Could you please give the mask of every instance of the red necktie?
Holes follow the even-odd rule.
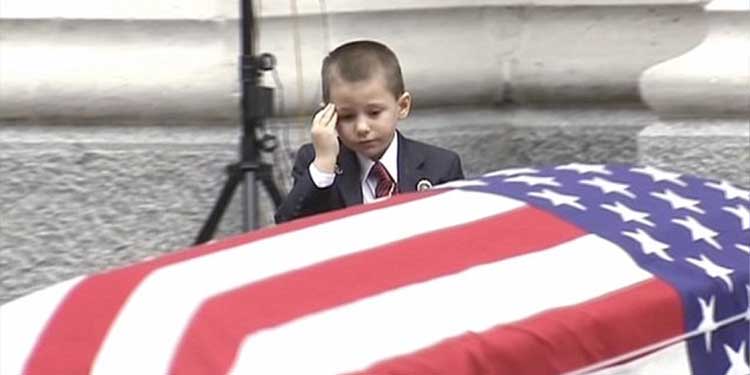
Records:
[[[397,194],[396,184],[386,169],[380,161],[376,161],[369,172],[369,176],[375,178],[377,182],[375,193],[375,197],[378,198]]]

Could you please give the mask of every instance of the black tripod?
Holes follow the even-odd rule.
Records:
[[[241,0],[241,11],[240,34],[242,46],[242,54],[240,62],[242,87],[241,107],[243,130],[240,142],[240,161],[227,167],[228,176],[221,193],[195,241],[195,244],[205,243],[212,238],[238,184],[243,181],[242,205],[243,209],[243,230],[247,231],[258,228],[258,191],[256,187],[256,176],[261,180],[276,208],[280,205],[283,198],[273,179],[272,166],[261,161],[260,152],[272,152],[277,146],[276,137],[266,134],[259,139],[256,132],[263,127],[264,119],[272,114],[273,89],[258,85],[262,72],[274,69],[275,57],[269,54],[253,55],[253,40],[255,22],[251,0]]]

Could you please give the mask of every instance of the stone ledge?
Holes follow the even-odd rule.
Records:
[[[392,12],[417,10],[426,11],[438,9],[461,8],[494,7],[558,7],[562,8],[573,7],[614,7],[631,6],[702,5],[711,0],[408,0],[396,2],[374,2],[366,0],[329,0],[325,13],[316,3],[310,2],[303,3],[297,9],[296,15],[315,15],[343,13]],[[287,4],[276,2],[264,2],[260,12],[264,17],[289,17],[294,15]]]
[[[708,11],[750,11],[750,2],[743,0],[713,0],[704,8]]]
[[[215,127],[194,125],[190,126],[136,126],[110,125],[106,122],[98,125],[79,126],[67,125],[34,126],[18,125],[4,125],[0,128],[1,142],[6,147],[3,152],[16,150],[25,151],[36,148],[45,149],[52,147],[62,149],[75,149],[79,147],[92,146],[115,150],[138,148],[169,147],[207,147],[216,148],[238,143],[239,131],[239,125],[235,128],[226,125]]]
[[[399,54],[408,86],[419,108],[438,108],[446,106],[485,106],[511,103],[521,105],[554,105],[562,103],[639,103],[638,80],[643,70],[692,48],[704,38],[702,9],[698,6],[678,5],[673,6],[567,7],[539,7],[528,9],[505,7],[438,9],[427,12],[415,11],[391,12],[381,18],[355,13],[343,13],[331,17],[331,46],[356,38],[365,37],[384,41]],[[120,122],[129,120],[143,124],[230,121],[238,118],[237,22],[156,21],[4,20],[0,20],[3,88],[0,92],[0,119],[24,121],[94,121],[98,118]],[[277,90],[281,116],[309,113],[320,100],[319,65],[327,47],[320,20],[313,16],[300,19],[279,18],[263,20],[259,50],[275,53],[283,92]],[[53,49],[60,62],[51,65],[37,56]],[[290,33],[298,20],[302,39],[298,50]],[[417,31],[404,38],[404,30],[419,19]],[[81,41],[97,46],[81,53]],[[297,71],[296,61],[302,61],[301,71]]]
[[[239,15],[239,0],[164,0],[156,2],[145,0],[124,1],[114,0],[92,2],[88,0],[71,0],[64,2],[44,0],[4,0],[0,5],[0,15],[4,18],[31,19],[53,18],[62,19],[154,19],[237,19]],[[615,6],[702,5],[709,0],[404,0],[396,2],[375,2],[367,0],[328,0],[326,13],[355,13],[453,8],[488,7],[521,7],[550,6],[561,7],[594,6],[600,7]],[[294,15],[290,3],[277,1],[255,1],[262,4],[257,14],[266,17],[288,17]],[[322,11],[319,2],[309,0],[296,2],[296,15],[320,15]]]

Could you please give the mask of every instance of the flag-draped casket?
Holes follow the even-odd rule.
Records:
[[[454,182],[423,193],[405,194],[375,203],[319,215],[185,250],[105,273],[73,279],[6,304],[0,308],[0,374],[326,374],[349,373],[398,374],[547,374],[570,373],[619,374],[748,374],[748,318],[750,230],[750,193],[726,182],[712,181],[642,166],[569,164],[535,169],[527,168],[496,171],[472,180]]]

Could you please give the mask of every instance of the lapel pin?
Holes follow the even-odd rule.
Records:
[[[339,165],[337,163],[335,166],[334,173],[338,175],[340,175],[344,172],[343,171]]]
[[[433,185],[432,184],[428,179],[420,179],[416,186],[416,190],[419,191],[423,191],[431,189]]]

